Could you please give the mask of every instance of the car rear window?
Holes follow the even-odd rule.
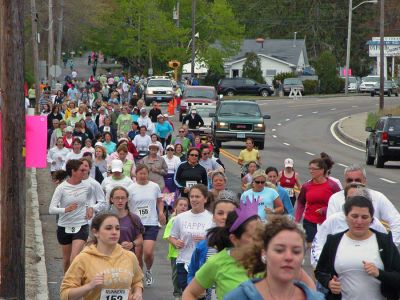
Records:
[[[389,119],[388,122],[388,131],[391,132],[391,131],[400,132],[400,118],[392,118],[394,119]]]
[[[214,90],[208,89],[187,89],[186,88],[184,97],[187,98],[205,98],[212,99],[214,100],[216,96]]]
[[[226,115],[227,116],[249,116],[260,117],[261,115],[260,109],[259,109],[258,105],[254,104],[244,103],[236,102],[238,103],[226,103],[222,104],[221,109],[220,107],[219,114],[222,116]]]

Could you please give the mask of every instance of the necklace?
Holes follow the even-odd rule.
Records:
[[[268,278],[265,278],[268,289],[267,290],[272,299],[273,300],[275,300],[275,298],[272,294],[271,289],[269,285],[269,283],[267,279]],[[293,286],[291,291],[290,294],[290,296],[286,299],[292,299],[293,293],[294,295],[295,287]]]

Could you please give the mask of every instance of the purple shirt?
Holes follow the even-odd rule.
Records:
[[[136,214],[132,213],[130,213],[131,217],[128,215],[124,217],[119,219],[120,225],[120,237],[119,242],[120,244],[125,241],[132,242],[137,239],[138,235],[145,233],[144,232],[144,227],[140,219]],[[134,221],[137,225],[136,225],[132,222],[132,218]],[[131,250],[134,251],[134,248]]]

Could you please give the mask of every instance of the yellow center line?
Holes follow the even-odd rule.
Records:
[[[238,159],[236,155],[235,157],[235,155],[231,153],[226,150],[222,149],[220,149],[220,153],[227,158],[232,161],[236,163],[237,163]]]

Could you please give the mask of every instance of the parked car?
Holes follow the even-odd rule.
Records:
[[[219,101],[215,113],[210,113],[210,115],[213,119],[211,127],[211,131],[217,148],[221,147],[222,142],[235,141],[245,141],[246,138],[250,137],[254,139],[256,146],[260,149],[264,149],[265,133],[266,128],[264,123],[264,119],[270,119],[270,115],[262,115],[259,105],[255,102],[250,101],[230,100],[225,100],[223,101]]]
[[[356,77],[348,77],[348,92],[355,92],[355,93],[359,92],[360,83]],[[345,80],[345,77],[340,77],[344,80]]]
[[[174,95],[172,80],[167,77],[163,76],[155,76],[149,78],[147,82],[146,88],[144,92],[144,98],[146,106],[149,106],[153,101],[162,102],[168,102],[173,99]]]
[[[374,87],[375,83],[380,81],[380,76],[373,75],[369,75],[369,76],[364,77],[363,76],[362,81],[359,87],[359,91],[362,92],[366,92],[370,93]]]
[[[391,97],[391,95],[399,96],[399,92],[400,88],[399,87],[395,82],[391,81],[385,81],[384,84],[384,95],[386,95],[389,97]],[[380,81],[379,81],[375,83],[374,87],[371,92],[371,96],[380,95]]]
[[[368,127],[365,129],[370,133],[366,141],[366,164],[370,165],[374,164],[378,169],[384,167],[384,163],[388,161],[400,161],[400,116],[393,116],[389,115],[379,118],[379,119],[374,128]]]
[[[299,78],[285,78],[283,82],[283,91],[284,95],[289,95],[291,90],[291,89],[295,89],[300,90],[301,94],[304,95],[304,86],[301,79]]]
[[[197,131],[195,131],[197,135],[204,136],[210,134],[211,134],[211,130],[212,118],[210,117],[210,113],[215,113],[216,111],[216,104],[200,105],[196,104],[198,105],[192,105],[190,108],[190,112],[192,109],[196,109],[196,113],[201,116],[204,122],[204,126],[200,127]]]
[[[187,86],[185,90],[182,95],[182,97],[179,115],[179,121],[181,121],[189,111],[191,106],[200,104],[205,105],[211,104],[215,106],[218,99],[219,99],[215,89],[213,86]]]
[[[238,94],[255,95],[260,95],[264,97],[273,95],[274,90],[272,86],[268,84],[263,84],[259,83],[252,79],[236,77],[237,78],[225,78],[221,79],[218,83],[217,92],[224,95],[231,96]]]

